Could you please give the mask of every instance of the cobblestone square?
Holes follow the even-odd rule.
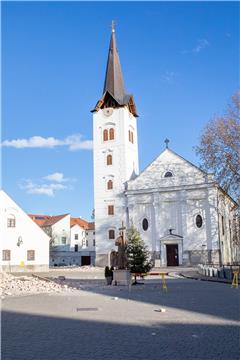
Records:
[[[131,292],[126,287],[110,286],[88,282],[79,290],[50,294],[41,294],[8,298],[4,299],[2,303],[2,360],[78,360],[122,360],[143,359],[153,360],[157,359],[178,360],[210,360],[214,359],[239,360],[239,290],[233,289],[228,284],[214,283],[178,278],[173,279],[167,278],[168,292],[163,292],[159,279],[145,280],[143,285],[132,286]]]

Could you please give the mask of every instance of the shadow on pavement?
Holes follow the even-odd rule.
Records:
[[[153,326],[135,325],[126,325],[99,321],[77,320],[12,312],[3,311],[2,316],[2,359],[7,360],[106,360],[152,360],[156,359],[167,360],[216,360],[237,360],[239,356],[238,341],[239,330],[237,326],[199,324],[192,324],[158,323]]]
[[[100,294],[111,297],[116,296],[120,298],[134,300],[140,302],[166,306],[170,307],[214,316],[225,319],[234,320],[240,320],[240,315],[239,308],[240,304],[239,297],[239,290],[232,289],[230,285],[224,284],[203,282],[194,280],[178,279],[167,279],[168,292],[162,290],[162,283],[161,279],[144,280],[144,285],[140,285],[132,286],[130,292],[127,286],[105,286],[105,280],[78,280],[72,279],[67,282],[69,287],[78,288],[91,293]]]

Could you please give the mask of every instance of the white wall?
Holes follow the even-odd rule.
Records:
[[[73,226],[72,225],[70,232],[71,230],[71,251],[75,251],[74,250],[75,245],[78,245],[78,251],[80,251],[86,241],[86,233],[85,229],[80,226],[77,224]],[[75,240],[75,235],[79,236],[77,240]],[[86,245],[85,246],[86,248]]]
[[[95,223],[97,254],[103,253],[107,253],[115,248],[115,240],[108,240],[108,229],[114,229],[117,237],[118,235],[118,229],[121,225],[122,220],[126,223],[125,198],[123,193],[125,188],[124,183],[131,178],[134,174],[138,174],[138,153],[137,130],[136,118],[125,108],[113,109],[112,115],[108,117],[104,115],[103,110],[93,113],[94,152],[94,191]],[[111,127],[115,129],[115,139],[103,142],[103,130]],[[113,165],[107,166],[106,160],[107,154],[112,154],[113,158]],[[108,215],[107,211],[108,205],[114,205],[115,211],[114,215]],[[129,128],[134,132],[134,143],[129,142],[128,133]],[[110,177],[113,181],[113,190],[107,190],[106,183]]]
[[[70,250],[71,237],[70,234],[70,214],[68,214],[57,222],[51,226],[53,244],[52,246],[55,250],[59,249],[57,250],[65,251]],[[64,245],[62,239],[64,237],[66,237],[66,245]]]
[[[1,251],[0,256],[0,264],[5,267],[6,270],[12,271],[17,271],[20,264],[24,270],[28,266],[37,267],[40,271],[42,266],[45,271],[48,267],[49,261],[49,238],[45,233],[5,192],[1,189],[0,194],[0,247]],[[11,250],[11,261],[2,261],[2,250]],[[16,227],[7,227],[7,218],[12,215],[16,218]],[[31,261],[27,261],[27,250],[35,250],[35,260]],[[22,237],[22,244],[17,247],[18,240]]]

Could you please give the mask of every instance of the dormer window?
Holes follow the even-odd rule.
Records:
[[[167,171],[164,176],[165,177],[172,177],[173,176],[172,172],[168,171]]]

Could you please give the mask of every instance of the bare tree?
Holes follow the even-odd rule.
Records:
[[[200,139],[200,144],[196,148],[196,152],[199,156],[201,160],[203,169],[214,173],[216,179],[223,189],[227,192],[240,204],[240,91],[237,91],[232,97],[231,102],[222,116],[216,116],[208,123],[204,129]]]

